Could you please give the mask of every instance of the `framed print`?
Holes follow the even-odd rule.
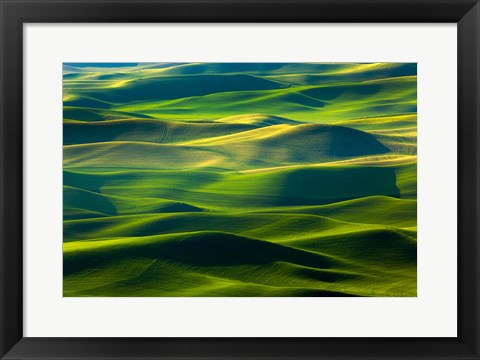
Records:
[[[87,359],[120,358],[357,358],[361,357],[478,359],[478,168],[479,6],[477,1],[297,2],[212,2],[46,1],[29,2],[2,0],[1,205],[1,289],[0,354],[2,359],[67,358]]]

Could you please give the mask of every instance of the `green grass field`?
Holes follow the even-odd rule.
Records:
[[[63,170],[64,296],[368,296],[411,297],[417,295],[417,168],[416,164],[417,102],[416,64],[398,63],[357,64],[267,63],[141,63],[136,65],[69,63],[63,66],[64,159]]]

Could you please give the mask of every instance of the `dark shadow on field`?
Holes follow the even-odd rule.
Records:
[[[293,205],[320,205],[362,197],[377,195],[383,195],[395,197],[400,197],[400,192],[396,185],[396,177],[394,168],[379,167],[359,167],[337,168],[333,167],[331,168],[324,168],[320,171],[316,169],[300,169],[296,171],[286,172],[284,180],[283,187],[277,192],[277,196],[270,205],[286,206]]]
[[[138,118],[147,119],[151,118],[150,116],[143,114],[128,112],[124,112],[109,110],[105,108],[92,108],[76,107],[72,106],[64,105],[63,110],[63,118],[65,119],[86,121],[89,122],[93,122],[105,120],[110,120],[128,118]]]
[[[373,266],[377,264],[384,267],[391,267],[393,268],[417,263],[417,244],[414,238],[402,231],[390,229],[374,229],[370,230],[349,233],[348,236],[341,234],[328,235],[317,239],[297,243],[297,247],[315,252],[317,251],[328,254],[365,263],[369,263]]]
[[[382,89],[381,85],[371,84],[361,84],[359,85],[333,86],[313,88],[302,91],[302,94],[320,100],[328,101],[333,100],[341,95],[345,92],[357,95],[373,95],[377,93]]]
[[[112,106],[112,104],[87,97],[80,97],[70,100],[64,100],[63,104],[64,106],[73,107],[91,108],[96,109],[110,109]],[[95,119],[92,118],[91,120],[102,120],[102,119],[101,115],[99,118]],[[69,113],[64,113],[66,114],[68,119],[68,117]]]
[[[212,123],[212,122],[199,123],[184,123],[180,124],[167,121],[131,118],[127,120],[118,120],[114,122],[108,122],[98,121],[94,122],[66,123],[63,124],[63,145],[84,144],[98,142],[105,142],[113,140],[120,141],[139,141],[161,143],[192,140],[201,137],[207,137],[220,136],[255,129],[260,127],[256,125],[244,124]]]
[[[129,79],[130,77],[130,75],[121,73],[113,73],[109,74],[105,74],[99,75],[97,76],[97,80],[114,80]]]
[[[206,232],[186,235],[182,237],[178,236],[168,239],[161,239],[147,243],[137,244],[130,244],[94,249],[88,252],[68,253],[64,255],[64,277],[87,269],[104,267],[111,263],[143,258],[154,259],[200,267],[248,265],[266,265],[278,262],[285,262],[313,268],[322,269],[330,268],[333,264],[333,260],[323,255],[268,242],[222,232]]]
[[[95,192],[100,192],[101,187],[109,182],[109,178],[100,174],[87,174],[72,172],[64,170],[63,173],[63,185],[77,188]]]
[[[100,213],[105,215],[112,216],[117,215],[117,209],[110,200],[106,197],[96,193],[85,191],[79,189],[68,187],[63,187],[63,209],[83,209],[92,211]],[[70,216],[65,216],[64,212],[64,219],[68,219]],[[78,218],[74,216],[70,218]]]
[[[287,296],[294,297],[292,296],[305,297],[358,297],[358,295],[356,295],[340,292],[324,290],[311,290],[307,289],[305,290],[297,291],[293,291]]]
[[[358,156],[362,156],[387,153],[391,151],[382,144],[372,135],[366,132],[342,126],[336,126],[320,124],[307,124],[295,127],[287,133],[265,139],[259,142],[262,154],[270,153],[274,155],[278,152],[288,153],[290,161],[296,164],[309,163],[327,158],[330,159],[339,159]],[[318,158],[312,157],[312,152],[317,154]]]
[[[169,100],[197,96],[202,96],[220,92],[228,92],[250,90],[266,90],[279,89],[285,87],[285,85],[265,79],[245,74],[226,74],[222,75],[212,74],[201,74],[193,76],[165,76],[153,78],[148,77],[136,79],[130,82],[125,86],[121,87],[104,89],[88,89],[88,95],[94,98],[102,101],[125,104],[137,101],[152,101]]]

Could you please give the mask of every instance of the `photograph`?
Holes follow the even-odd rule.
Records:
[[[63,62],[63,297],[417,297],[417,63],[292,63],[148,62],[131,63],[121,62]]]

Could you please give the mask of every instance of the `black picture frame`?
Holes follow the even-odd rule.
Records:
[[[478,0],[285,0],[138,0],[62,0],[0,0],[1,22],[1,74],[0,133],[1,139],[0,162],[1,167],[0,188],[0,257],[0,358],[5,359],[254,359],[353,359],[359,358],[406,359],[479,359],[479,219],[479,152],[480,20],[480,6]],[[454,338],[28,338],[23,336],[23,136],[23,23],[102,23],[177,22],[273,22],[318,23],[325,22],[354,23],[457,23],[458,27],[458,316],[458,337]]]

